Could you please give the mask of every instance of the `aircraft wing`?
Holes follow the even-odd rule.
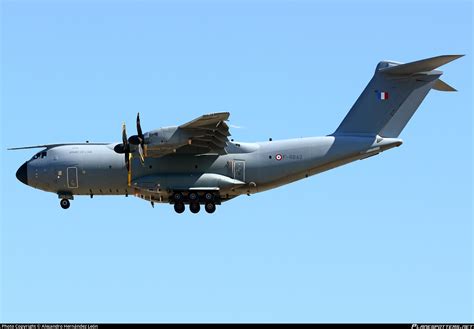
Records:
[[[111,143],[91,143],[87,142],[85,143],[66,143],[48,144],[38,145],[19,147],[7,148],[7,150],[21,150],[26,149],[41,148],[45,148],[49,149],[55,147],[61,146],[76,145],[107,145]]]
[[[198,153],[211,152],[215,151],[216,152],[222,151],[226,146],[230,135],[228,126],[225,121],[229,119],[230,113],[228,112],[223,112],[219,113],[215,113],[203,115],[189,122],[179,126],[179,129],[190,135],[188,144],[184,151],[190,151],[194,154],[193,149]]]
[[[211,153],[224,154],[230,134],[228,126],[225,121],[229,119],[230,113],[225,112],[206,114],[186,123],[176,127],[171,130],[158,130],[150,133],[146,145],[146,157],[160,157],[169,154],[200,154]]]

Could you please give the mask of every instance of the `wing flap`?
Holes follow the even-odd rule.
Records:
[[[205,114],[182,125],[175,127],[164,128],[147,133],[148,140],[146,140],[146,156],[155,158],[174,153],[187,154],[205,154],[209,153],[226,154],[225,149],[229,141],[228,137],[230,136],[229,127],[225,122],[229,117],[231,113],[225,112],[217,113]]]
[[[190,140],[190,146],[195,146],[208,152],[212,152],[223,153],[228,142],[228,138],[230,135],[228,126],[225,121],[229,119],[230,113],[228,112],[223,112],[219,113],[214,113],[204,115],[178,127],[191,135]],[[190,147],[184,147],[184,152],[189,152],[194,149]]]

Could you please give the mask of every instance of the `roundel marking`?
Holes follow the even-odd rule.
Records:
[[[283,159],[283,156],[280,154],[276,154],[275,157],[276,160],[279,161]]]

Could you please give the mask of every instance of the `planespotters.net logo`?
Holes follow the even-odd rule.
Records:
[[[421,325],[416,324],[412,324],[411,329],[474,329],[474,325],[460,324],[419,324]]]

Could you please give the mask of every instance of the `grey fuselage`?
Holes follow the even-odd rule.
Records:
[[[74,195],[135,195],[151,202],[174,202],[175,211],[181,214],[184,210],[184,203],[188,202],[192,213],[199,212],[200,204],[204,204],[207,212],[214,213],[216,204],[243,194],[256,193],[275,188],[354,161],[372,156],[403,143],[398,137],[431,89],[451,92],[456,90],[440,79],[443,72],[435,69],[463,56],[461,55],[442,55],[407,63],[382,61],[377,64],[372,78],[333,134],[327,136],[252,143],[240,143],[229,141],[229,112],[212,113],[203,115],[179,126],[165,127],[142,134],[139,115],[137,113],[137,134],[127,139],[125,125],[122,126],[122,143],[102,144],[58,144],[41,146],[46,148],[20,167],[17,172],[18,179],[28,185],[58,194],[61,199],[61,207],[67,209]],[[39,146],[12,148],[15,149],[35,148]]]
[[[132,158],[131,185],[128,185],[127,171],[123,154],[115,153],[114,148],[117,143],[99,145],[95,144],[59,145],[41,151],[26,163],[27,178],[25,183],[35,188],[55,193],[60,197],[71,198],[75,195],[135,195],[154,202],[169,202],[170,196],[176,191],[212,189],[218,192],[223,202],[239,195],[261,192],[325,171],[350,162],[368,157],[402,144],[402,140],[397,138],[384,138],[377,136],[330,136],[251,143],[229,142],[225,148],[226,154],[172,154],[157,158],[146,157],[143,166],[137,157]]]

